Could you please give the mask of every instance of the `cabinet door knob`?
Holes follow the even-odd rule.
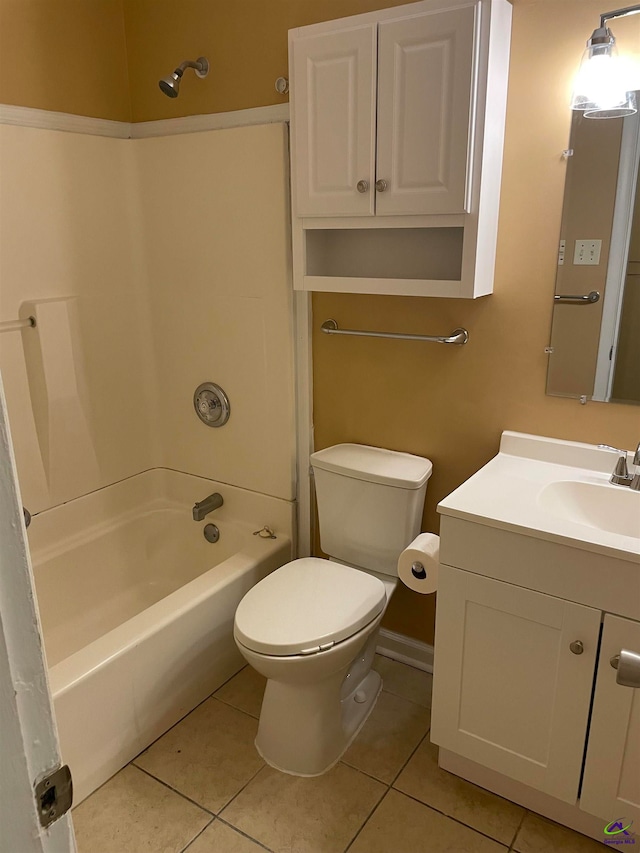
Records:
[[[382,179],[378,179],[375,184],[375,189],[376,187],[377,192],[383,192],[387,190],[388,186],[388,184],[386,180]]]
[[[358,192],[361,193],[366,193],[369,189],[369,182],[366,180],[359,180],[356,186]]]
[[[580,640],[571,642],[569,647],[572,653],[578,655],[582,654],[584,651],[584,645]]]
[[[620,653],[614,656],[610,659],[610,665],[617,670],[616,683],[623,686],[634,688],[640,688],[640,654],[628,650],[622,649]]]

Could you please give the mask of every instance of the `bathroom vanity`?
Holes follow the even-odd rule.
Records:
[[[498,455],[441,503],[441,564],[436,623],[434,687],[431,739],[440,746],[440,766],[564,824],[602,841],[604,825],[615,820],[640,821],[640,690],[619,683],[628,677],[629,656],[624,652],[640,653],[640,492],[608,483],[616,456],[590,445],[504,432]],[[635,686],[640,687],[640,660]]]

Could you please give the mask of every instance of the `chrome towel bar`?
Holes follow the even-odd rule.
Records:
[[[597,291],[592,291],[585,295],[554,295],[554,302],[574,302],[582,304],[588,304],[597,303],[600,298],[600,293]]]
[[[321,328],[322,332],[332,335],[341,335],[360,336],[432,342],[445,344],[462,345],[466,344],[469,338],[467,330],[460,328],[454,330],[450,336],[434,336],[410,334],[355,330],[347,329],[339,329],[337,322],[333,319],[328,319],[322,324]]]
[[[30,317],[23,320],[5,321],[0,323],[0,333],[5,332],[18,330],[23,328],[34,327],[36,326],[36,321],[34,317]]]

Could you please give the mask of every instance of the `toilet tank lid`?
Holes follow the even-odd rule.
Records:
[[[433,466],[429,459],[402,452],[375,447],[348,443],[343,443],[312,453],[310,459],[313,467],[358,479],[408,489],[417,489],[422,487],[430,477]]]

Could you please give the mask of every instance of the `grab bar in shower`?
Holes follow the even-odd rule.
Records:
[[[411,340],[440,343],[444,344],[463,345],[467,343],[469,335],[466,329],[462,328],[455,329],[449,336],[434,336],[399,333],[394,333],[345,329],[339,329],[337,322],[333,319],[328,319],[322,324],[321,328],[322,332],[328,334],[386,338],[405,340]]]
[[[584,295],[554,295],[554,302],[572,302],[582,304],[590,304],[597,303],[600,298],[600,293],[597,291],[592,291]]]
[[[17,320],[0,322],[0,333],[18,330],[31,327],[32,328],[36,326],[36,321],[34,317],[30,317],[23,320]]]

